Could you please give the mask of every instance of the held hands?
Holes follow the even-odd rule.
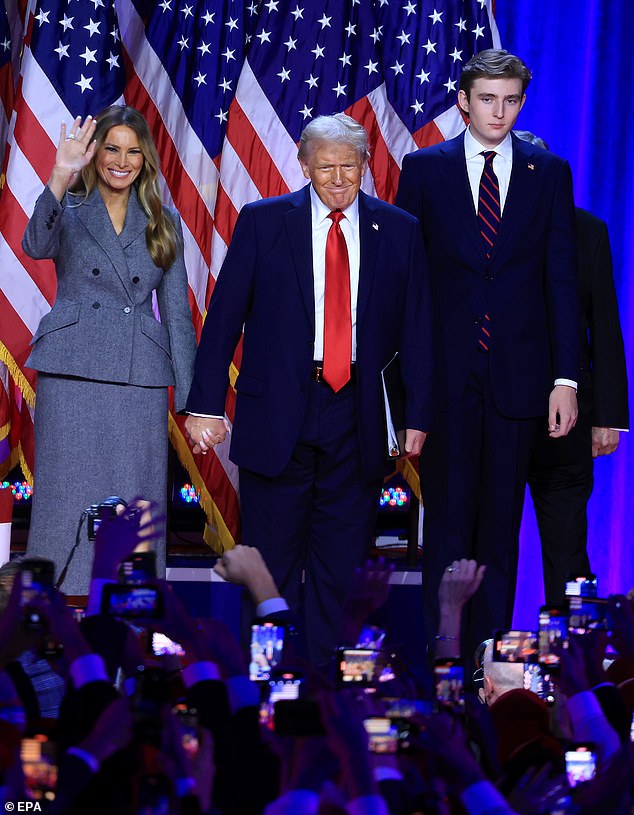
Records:
[[[185,432],[192,446],[194,454],[202,453],[205,456],[210,449],[224,441],[229,431],[228,425],[224,419],[188,415],[185,421]]]
[[[57,150],[55,162],[49,181],[49,186],[59,201],[63,196],[67,187],[75,175],[91,162],[95,152],[96,144],[93,140],[97,122],[92,116],[87,116],[83,124],[80,116],[75,119],[68,132],[66,123],[62,122],[60,129],[60,139]]]
[[[576,393],[574,388],[566,385],[556,385],[551,392],[549,399],[548,430],[550,438],[556,438],[565,437],[576,424],[578,414],[577,399]]]

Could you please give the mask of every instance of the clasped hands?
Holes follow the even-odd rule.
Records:
[[[194,454],[202,453],[204,456],[211,449],[225,440],[229,430],[226,420],[217,418],[188,415],[184,423],[185,432],[192,446]]]

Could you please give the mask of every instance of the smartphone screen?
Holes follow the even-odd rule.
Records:
[[[565,751],[566,773],[570,787],[574,787],[582,783],[592,780],[596,772],[596,756],[590,745],[577,745],[571,749]]]
[[[501,662],[536,662],[538,653],[538,636],[536,631],[519,630],[497,631],[494,640],[493,660]]]
[[[24,738],[21,743],[21,759],[27,797],[37,801],[53,801],[55,797],[55,791],[57,784],[57,774],[56,747],[55,743],[50,741],[46,735],[38,734],[30,738]]]
[[[565,611],[559,608],[553,608],[541,607],[539,614],[539,630],[538,634],[539,648],[538,662],[551,668],[558,668],[560,661],[559,651],[568,647],[568,617]]]
[[[368,685],[374,681],[380,668],[384,666],[385,660],[384,653],[379,650],[364,648],[344,648],[338,648],[337,657],[338,680],[340,684]]]
[[[566,583],[565,593],[567,597],[577,596],[586,597],[597,597],[597,577],[591,573],[586,576],[582,575],[570,577]]]
[[[156,553],[152,551],[133,552],[128,558],[122,561],[119,567],[119,577],[122,582],[127,583],[141,583],[153,579],[157,577],[156,566]]]
[[[274,706],[278,701],[287,700],[297,700],[300,696],[301,691],[304,679],[292,672],[286,672],[280,676],[274,676],[268,680],[268,692],[262,702],[260,708],[260,713],[259,717],[260,723],[272,729],[273,725],[274,711]]]
[[[578,596],[570,596],[569,601],[569,633],[582,634],[592,630],[612,630],[612,619],[608,600],[604,598]]]
[[[128,619],[141,618],[149,618],[153,619],[160,618],[162,611],[162,603],[159,591],[156,587],[137,584],[133,585],[108,584],[103,587],[102,596],[102,613],[114,615]]]
[[[280,664],[283,656],[285,633],[285,627],[271,623],[253,624],[251,628],[249,676],[252,681],[264,681],[270,678],[272,670]]]
[[[533,663],[525,663],[524,668],[524,688],[534,693],[550,705],[554,704],[555,700],[555,686],[553,677],[549,672],[546,666]]]
[[[383,754],[390,753],[396,753],[398,749],[399,736],[397,727],[390,718],[384,717],[371,717],[364,720],[364,724],[368,738],[368,748],[370,752]]]
[[[438,659],[434,666],[436,689],[436,705],[439,710],[449,710],[455,713],[464,713],[464,669],[461,660],[451,659]]]

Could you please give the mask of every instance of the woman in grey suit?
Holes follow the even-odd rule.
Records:
[[[164,512],[166,502],[168,386],[174,386],[174,409],[183,409],[190,385],[196,345],[189,306],[181,227],[178,216],[162,206],[158,183],[158,156],[146,121],[135,109],[113,105],[95,118],[76,119],[68,132],[63,123],[56,158],[47,186],[38,199],[23,238],[23,248],[33,259],[53,258],[57,280],[57,296],[51,311],[42,318],[32,342],[32,352],[26,364],[39,371],[35,417],[35,482],[27,555],[53,558],[60,574],[73,546],[83,510],[113,494],[130,501],[135,495],[155,501]],[[87,594],[92,556],[84,534],[61,588],[68,594]],[[164,544],[157,547],[159,574],[164,571]],[[161,321],[154,317],[152,295],[155,290]]]

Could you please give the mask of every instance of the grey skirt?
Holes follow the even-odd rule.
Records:
[[[35,462],[33,500],[27,551],[27,556],[48,558],[55,562],[57,579],[74,544],[82,512],[92,504],[97,504],[109,496],[117,495],[128,501],[138,496],[158,502],[161,514],[166,511],[168,435],[168,388],[153,388],[107,383],[39,373],[35,414]],[[92,564],[92,547],[84,523],[79,544],[61,589],[67,595],[87,594]],[[159,576],[163,576],[165,567],[165,540],[156,544]]]

